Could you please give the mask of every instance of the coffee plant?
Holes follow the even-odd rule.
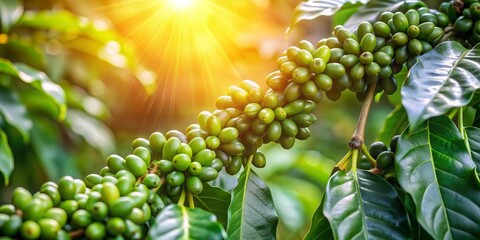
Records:
[[[264,143],[277,143],[286,149],[292,148],[297,140],[305,140],[312,134],[308,128],[317,120],[313,112],[324,96],[333,101],[338,100],[344,91],[353,91],[362,105],[357,126],[348,145],[350,149],[334,168],[305,239],[480,239],[480,182],[477,167],[480,163],[480,119],[478,90],[480,86],[480,4],[477,0],[444,2],[437,9],[429,8],[423,1],[343,1],[313,0],[301,3],[294,14],[293,23],[353,7],[348,21],[333,28],[332,36],[313,43],[304,40],[286,49],[277,60],[278,68],[266,77],[267,90],[249,79],[229,88],[227,95],[219,97],[216,102],[217,111],[200,111],[197,121],[182,131],[155,132],[146,138],[138,138],[133,141],[131,153],[125,156],[111,155],[106,160],[106,167],[79,180],[66,175],[57,182],[50,181],[43,184],[38,192],[32,193],[20,187],[13,191],[11,202],[0,207],[0,233],[7,238],[39,239],[65,239],[76,238],[99,239],[275,239],[278,219],[269,188],[255,172],[255,168],[268,167],[267,159],[260,149]],[[397,107],[387,118],[378,141],[368,144],[364,142],[365,125],[374,100],[382,95],[400,95],[390,101]],[[225,174],[238,176],[237,186],[229,193],[214,183]]]

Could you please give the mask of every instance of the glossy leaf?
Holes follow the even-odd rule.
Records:
[[[432,118],[422,124],[419,129],[409,134],[407,130],[402,134],[397,146],[395,167],[399,183],[406,192],[411,195],[416,207],[416,216],[418,221],[426,231],[436,239],[478,239],[480,234],[480,189],[476,186],[477,180],[475,169],[475,165],[470,156],[463,140],[458,130],[452,121],[444,115]]]
[[[3,176],[5,180],[5,185],[8,185],[10,176],[14,168],[14,161],[13,157],[12,152],[9,145],[6,133],[1,129],[0,130],[0,171]]]
[[[5,1],[0,1],[0,21],[2,29],[1,29],[3,33],[8,33],[12,25],[14,25],[22,15],[24,8],[23,10],[23,5],[22,1],[18,0],[3,0]]]
[[[103,123],[91,116],[83,112],[78,110],[70,109],[66,117],[65,122],[68,127],[76,134],[80,136],[91,146],[99,150],[105,157],[113,153],[115,149],[113,133]]]
[[[66,112],[66,108],[65,94],[62,88],[58,85],[49,79],[47,75],[44,73],[28,66],[22,63],[16,63],[14,64],[18,72],[18,76],[21,80],[39,90],[49,96],[53,102],[57,105],[58,109],[58,119],[63,120],[65,117]]]
[[[315,212],[313,217],[312,222],[310,229],[306,235],[304,239],[305,240],[333,240],[333,233],[328,220],[324,215],[323,212],[324,202],[324,198],[323,198],[320,205]]]
[[[226,239],[225,231],[220,223],[216,219],[215,215],[198,208],[189,208],[175,204],[171,204],[161,211],[157,216],[154,223],[150,228],[148,233],[149,239],[162,239],[166,240],[189,239],[209,239],[213,240],[220,239]]]
[[[310,0],[303,2],[299,3],[294,11],[289,29],[293,28],[294,25],[303,20],[312,20],[320,16],[331,16],[337,12],[345,3],[358,3],[356,2],[365,3],[369,1],[365,0]]]
[[[397,193],[393,187],[382,178],[367,171],[359,170],[356,173],[339,171],[331,177],[326,189],[323,213],[330,223],[335,239],[408,239],[412,238],[406,211],[399,199]]]
[[[278,217],[275,209],[270,190],[265,184],[251,168],[251,166],[247,165],[239,177],[238,184],[232,192],[232,201],[228,211],[228,226],[227,231],[229,239],[235,240],[246,239],[276,239],[276,229],[278,221]]]
[[[467,105],[471,99],[476,89],[480,89],[480,71],[477,70],[480,68],[480,45],[475,46],[473,49],[467,51],[459,42],[445,42],[440,44],[431,51],[419,57],[417,63],[411,68],[410,73],[405,84],[402,89],[402,103],[407,112],[411,126],[411,130],[415,130],[422,122],[432,117],[441,115],[456,107],[461,107]]]
[[[388,11],[396,11],[404,4],[404,0],[370,0],[365,5],[361,6],[355,14],[351,16],[344,26],[352,30],[356,30],[358,24],[363,21],[367,21],[372,22],[378,19],[381,13]]]
[[[477,172],[480,172],[480,128],[476,127],[468,127],[464,129],[466,133],[468,138],[468,143],[472,159],[477,167]]]
[[[50,80],[46,74],[40,71],[22,63],[13,63],[6,59],[0,57],[0,72],[2,72],[18,78],[27,84],[38,90],[50,98],[50,99],[57,107],[57,111],[56,115],[58,119],[62,120],[65,118],[66,110],[66,105],[65,94],[62,88],[57,84]]]
[[[16,92],[2,88],[0,88],[0,114],[3,118],[6,123],[11,126],[15,128],[21,135],[24,141],[24,142],[28,142],[30,137],[29,132],[32,127],[32,122],[28,115],[26,108],[20,100],[19,96]]]
[[[220,188],[211,186],[207,183],[206,183],[201,194],[194,196],[194,202],[196,207],[201,208],[211,213],[215,214],[219,222],[225,227],[227,226],[228,216],[228,208],[230,204],[231,200],[231,194]]]
[[[381,129],[379,135],[378,140],[388,144],[393,136],[399,134],[407,127],[408,121],[406,112],[403,106],[398,106],[391,112],[387,115],[382,128]]]

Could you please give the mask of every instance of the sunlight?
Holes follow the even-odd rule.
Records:
[[[173,110],[176,106],[183,105],[191,106],[190,111],[197,112],[208,103],[212,106],[218,96],[226,94],[225,89],[230,85],[240,82],[241,77],[235,66],[241,59],[243,53],[235,51],[234,43],[241,38],[241,31],[252,26],[247,14],[237,9],[233,11],[235,3],[227,1],[211,0],[122,0],[114,3],[108,7],[107,11],[119,25],[136,44],[141,47],[138,51],[142,56],[156,65],[148,67],[158,76],[157,89],[151,99],[151,108],[147,110],[173,119]]]
[[[170,0],[170,4],[171,4],[175,7],[173,8],[180,9],[185,9],[192,6],[193,0]]]

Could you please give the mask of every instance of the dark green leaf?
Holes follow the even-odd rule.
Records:
[[[3,33],[8,33],[10,29],[11,26],[15,24],[22,15],[24,9],[23,8],[23,3],[19,0],[3,0],[5,1],[0,1],[0,21]]]
[[[16,92],[2,88],[0,88],[0,114],[3,118],[5,122],[16,129],[22,136],[24,142],[28,142],[30,137],[29,132],[32,127],[32,121],[28,116],[26,108],[20,100],[19,96]]]
[[[216,219],[215,215],[198,208],[189,208],[175,204],[171,204],[161,211],[161,212],[156,218],[154,223],[150,228],[148,233],[149,239],[162,239],[166,240],[189,239],[199,239],[197,240],[206,239],[212,240],[221,239],[225,239],[226,237],[225,231],[220,223]]]
[[[331,23],[333,28],[338,25],[343,25],[353,14],[357,12],[359,7],[363,5],[363,3],[361,2],[352,3],[350,2],[346,2],[332,17]]]
[[[239,177],[238,184],[232,192],[232,201],[228,211],[228,217],[229,215],[227,232],[230,239],[236,240],[245,239],[276,239],[276,229],[278,221],[278,217],[275,209],[270,190],[251,168],[251,166],[247,165]]]
[[[435,49],[419,57],[418,61],[411,69],[406,82],[401,91],[403,99],[402,103],[407,112],[412,131],[416,129],[422,122],[432,117],[441,115],[456,107],[461,107],[467,105],[471,99],[475,90],[480,88],[480,71],[477,70],[480,68],[480,45],[475,46],[473,49],[467,51],[460,43],[451,41],[439,44]]]
[[[5,184],[8,185],[10,176],[14,168],[14,162],[12,152],[9,145],[6,133],[1,129],[0,130],[0,172],[2,173],[3,177],[5,180]]]
[[[103,123],[91,116],[83,112],[78,110],[70,109],[67,114],[65,121],[66,125],[76,134],[80,136],[91,146],[99,150],[105,157],[113,153],[115,149],[113,133]]]
[[[337,12],[344,4],[348,2],[353,3],[358,3],[356,2],[364,3],[369,2],[366,0],[309,0],[301,3],[297,5],[296,9],[294,11],[289,29],[293,28],[294,25],[303,20],[312,20],[320,16],[330,16]]]
[[[405,109],[401,105],[396,107],[393,111],[388,114],[385,120],[382,128],[381,128],[378,140],[388,144],[393,136],[394,136],[401,133],[407,126],[408,122],[407,115]]]
[[[350,172],[346,173],[342,171],[337,172],[331,177],[326,189],[323,213],[330,223],[336,240],[337,239],[407,239],[412,238],[406,211],[399,199],[397,193],[393,187],[382,178],[367,171],[359,170],[356,172]]]
[[[357,26],[363,21],[373,22],[378,19],[381,14],[386,11],[396,11],[404,4],[404,0],[369,0],[368,3],[360,7],[356,13],[352,15],[349,19],[345,24],[345,28],[346,27],[352,30],[356,30]]]
[[[79,172],[74,162],[68,152],[63,139],[60,127],[55,123],[44,117],[36,117],[32,116],[33,123],[33,127],[31,130],[31,141],[33,148],[41,163],[44,171],[45,171],[49,179],[56,180],[60,179],[63,175],[70,175],[76,177],[80,176]]]
[[[395,168],[399,183],[406,192],[412,196],[416,206],[416,216],[418,221],[426,231],[436,239],[478,239],[480,234],[480,190],[476,185],[477,179],[475,171],[475,165],[470,156],[463,140],[454,123],[447,116],[441,116],[432,118],[422,124],[415,132],[409,134],[406,130],[400,138],[397,146]]]
[[[201,194],[197,196],[197,195],[194,196],[194,200],[195,206],[203,209],[216,215],[219,222],[225,227],[227,226],[228,216],[228,208],[230,204],[231,200],[231,194],[222,189],[218,187],[213,187],[206,183]]]
[[[305,237],[304,240],[333,240],[333,233],[327,218],[326,219],[323,213],[324,202],[324,198],[323,198],[320,205],[315,212],[312,220],[312,224],[309,231],[308,232]]]
[[[480,128],[476,127],[468,127],[464,129],[466,133],[468,138],[468,143],[472,159],[476,165],[477,167],[477,172],[480,172]]]

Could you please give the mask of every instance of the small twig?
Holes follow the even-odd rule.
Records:
[[[377,165],[377,164],[376,160],[372,157],[368,151],[368,150],[365,144],[362,144],[361,151],[366,157],[369,162],[370,162],[372,166],[376,167]]]
[[[186,194],[187,191],[186,190],[184,186],[183,185],[181,194],[177,203],[179,206],[183,206],[185,202]]]
[[[364,133],[367,120],[370,109],[375,94],[376,84],[378,83],[375,83],[370,85],[367,91],[367,94],[363,103],[362,106],[358,122],[354,133],[349,144],[349,146],[353,149],[361,149],[362,146],[364,142]]]
[[[69,232],[70,237],[73,238],[77,238],[83,236],[84,232],[84,229],[77,229],[79,230],[75,230],[71,232]]]

